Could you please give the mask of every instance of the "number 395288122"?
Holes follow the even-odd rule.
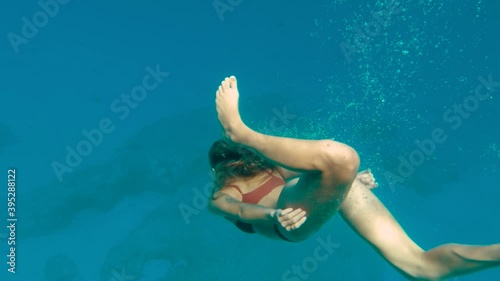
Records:
[[[7,228],[9,229],[8,242],[7,242],[10,247],[8,251],[10,253],[6,256],[9,258],[7,263],[9,266],[7,270],[11,273],[16,273],[16,258],[17,260],[16,251],[16,224],[17,220],[16,213],[15,197],[16,193],[16,169],[8,169],[8,180],[7,184],[8,192],[8,217],[7,221],[8,225]]]
[[[8,207],[9,217],[14,218],[16,210],[15,209],[15,205],[16,185],[16,170],[14,169],[9,169],[8,172],[8,184],[7,182],[8,190]]]

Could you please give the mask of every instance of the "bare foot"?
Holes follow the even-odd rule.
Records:
[[[365,186],[370,189],[373,189],[379,186],[375,179],[370,169],[369,169],[358,173],[358,174],[356,178],[359,182]]]
[[[216,109],[218,114],[218,118],[222,127],[224,131],[224,135],[233,141],[238,142],[240,135],[241,131],[246,127],[242,121],[238,108],[239,94],[237,87],[236,77],[232,76],[223,80],[216,93]]]

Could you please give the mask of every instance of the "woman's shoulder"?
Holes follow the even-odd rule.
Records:
[[[214,193],[214,196],[215,198],[221,195],[227,195],[239,200],[243,199],[242,198],[242,194],[243,194],[239,186],[234,184],[228,184],[223,186],[218,190],[218,191]]]

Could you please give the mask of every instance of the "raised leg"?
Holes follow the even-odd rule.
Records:
[[[439,280],[465,274],[500,265],[500,245],[482,246],[473,246],[450,244],[438,247],[429,251],[425,251],[412,241],[387,209],[365,185],[353,185],[340,208],[340,213],[349,225],[362,237],[368,242],[389,262],[399,271],[410,280]]]

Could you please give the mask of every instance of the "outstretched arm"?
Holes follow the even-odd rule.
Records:
[[[294,210],[290,208],[284,210],[278,209],[268,208],[264,206],[256,204],[248,204],[236,199],[230,195],[223,192],[218,192],[213,200],[211,200],[208,206],[209,210],[215,214],[229,218],[232,220],[237,220],[248,223],[263,223],[280,224],[288,230],[298,228],[306,221],[306,212],[299,208]]]
[[[276,223],[275,217],[277,209],[268,208],[260,205],[251,204],[247,204],[240,201],[228,195],[221,193],[219,193],[216,198],[209,203],[209,210],[218,215],[224,216],[230,218],[234,220],[238,220],[249,223]]]

